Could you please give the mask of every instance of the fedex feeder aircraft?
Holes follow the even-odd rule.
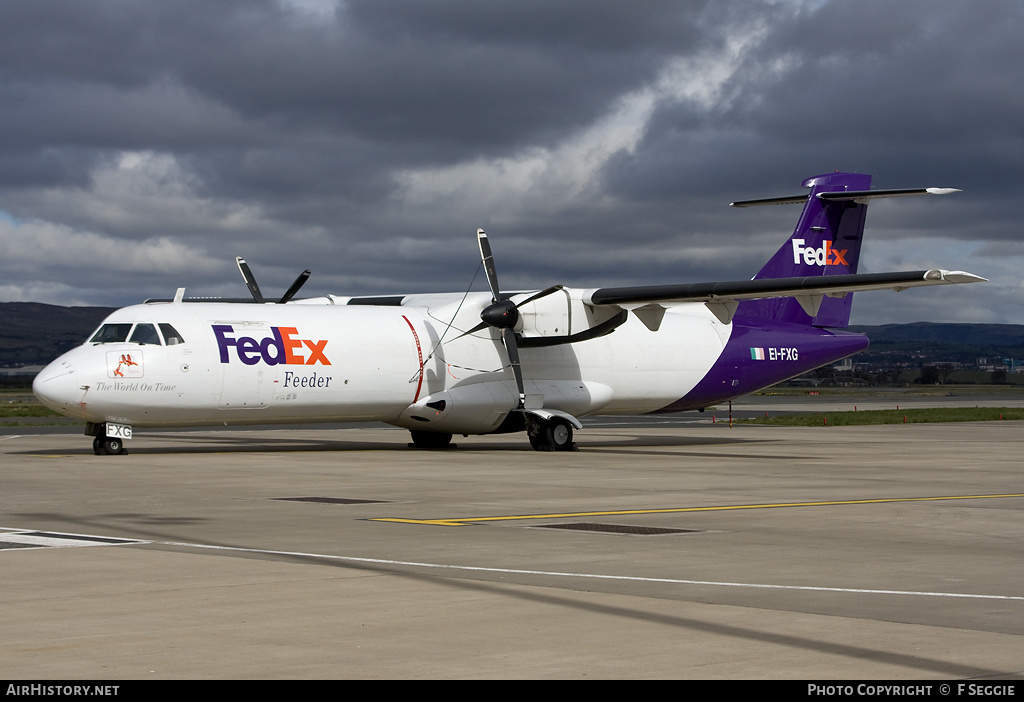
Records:
[[[868,338],[847,331],[853,292],[983,281],[978,275],[940,270],[857,274],[867,203],[874,198],[956,192],[950,189],[870,190],[870,175],[834,173],[806,179],[806,195],[732,203],[736,206],[803,203],[796,230],[751,281],[586,289],[562,288],[508,294],[500,291],[487,235],[479,229],[478,242],[490,292],[292,299],[309,274],[306,270],[279,301],[265,301],[244,260],[237,259],[253,300],[215,301],[187,300],[181,288],[172,300],[149,301],[113,312],[87,342],[54,360],[36,377],[32,389],[41,402],[59,413],[84,420],[97,455],[121,454],[135,427],[378,421],[409,429],[414,447],[448,447],[454,435],[525,432],[535,450],[574,450],[573,430],[583,428],[578,418],[599,414],[664,413],[698,409],[739,397],[866,349]]]

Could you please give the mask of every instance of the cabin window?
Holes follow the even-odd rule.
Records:
[[[171,346],[185,343],[184,342],[183,338],[171,324],[161,323],[159,325],[160,330],[163,335],[166,345]]]
[[[124,342],[128,337],[130,331],[133,325],[130,323],[120,323],[116,324],[103,324],[90,340],[91,343],[101,343]]]
[[[153,324],[140,323],[136,325],[129,341],[132,343],[161,345],[161,341]]]

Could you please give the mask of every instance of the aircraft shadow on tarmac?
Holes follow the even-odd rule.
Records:
[[[167,433],[146,437],[161,444],[129,446],[128,460],[134,455],[241,453],[339,452],[383,451],[410,452],[425,455],[472,452],[499,453],[512,451],[521,452],[533,452],[529,444],[516,439],[501,443],[483,442],[473,438],[443,449],[411,448],[409,444],[399,439],[397,431],[395,441],[364,441],[323,439],[317,438],[262,437],[256,440],[249,436],[232,436],[216,433]],[[634,454],[643,449],[760,444],[773,439],[754,439],[717,436],[683,436],[668,434],[628,436],[628,432],[616,432],[616,436],[605,439],[590,437],[584,438],[580,446],[580,452],[594,451],[604,453],[620,450]],[[92,449],[84,445],[68,450],[57,451],[42,449],[10,452],[19,455],[92,455]],[[126,459],[103,456],[105,461]],[[564,458],[565,453],[550,452],[553,457],[560,455]]]

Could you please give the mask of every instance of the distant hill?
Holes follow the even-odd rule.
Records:
[[[871,346],[866,354],[874,354],[887,352],[934,353],[945,351],[962,356],[1024,357],[1024,325],[1002,324],[963,324],[918,322],[909,324],[894,324],[875,326],[851,326],[848,330],[866,334],[871,339]]]
[[[114,309],[103,307],[65,307],[38,303],[15,302],[0,304],[0,366],[36,365],[48,363],[64,352],[82,343]]]

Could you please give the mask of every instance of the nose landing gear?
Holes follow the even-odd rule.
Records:
[[[85,429],[85,434],[93,436],[93,450],[95,455],[126,455],[128,452],[124,445],[123,437],[130,438],[132,428],[128,425],[115,425],[87,423]],[[116,435],[108,437],[108,426]]]
[[[119,438],[113,438],[97,436],[93,441],[93,450],[96,455],[126,455],[128,452]]]

